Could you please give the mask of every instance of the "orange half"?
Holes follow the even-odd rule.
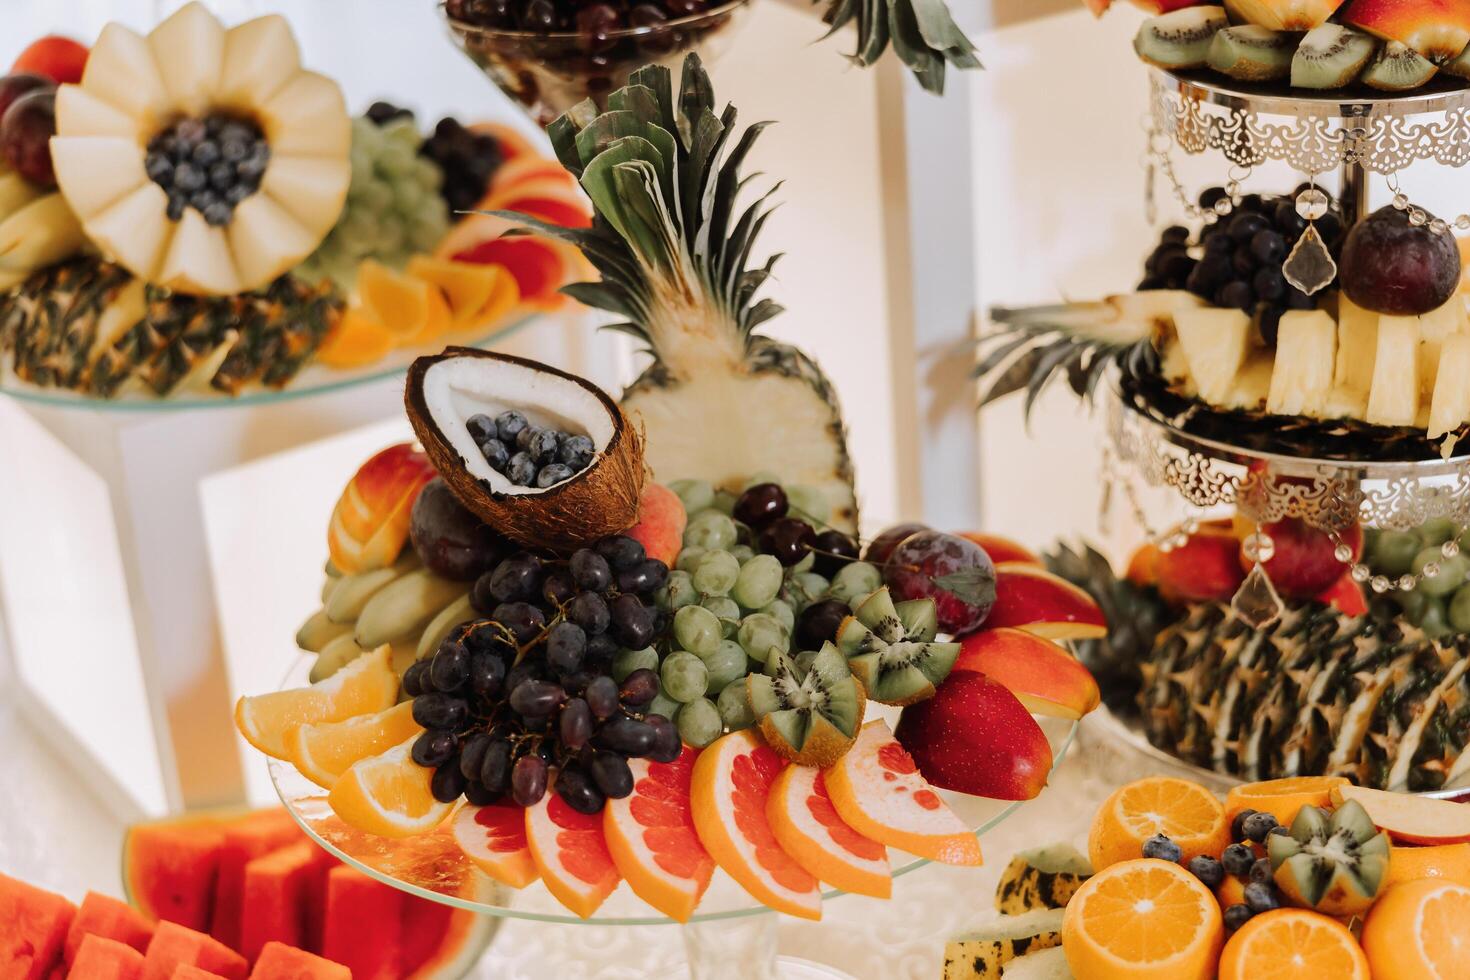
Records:
[[[883,898],[891,896],[891,872],[885,846],[857,832],[841,818],[831,801],[822,771],[813,768],[793,765],[786,768],[775,780],[767,802],[767,818],[780,845],[801,866],[820,880],[843,891]]]
[[[1075,976],[1098,980],[1212,980],[1223,941],[1223,917],[1213,894],[1195,877],[1178,864],[1150,859],[1137,859],[1114,864],[1085,881],[1066,906],[1063,928],[1063,946],[1068,963]]]
[[[634,791],[623,799],[608,799],[603,813],[604,831],[608,849],[621,876],[627,881],[635,894],[664,914],[680,922],[688,921],[709,885],[716,864],[699,840],[692,815],[691,788],[697,751],[686,746],[679,757],[668,764],[641,759],[628,760],[634,779]]]
[[[1190,781],[1168,777],[1150,777],[1125,785],[1114,792],[1097,811],[1089,833],[1088,850],[1094,869],[1101,870],[1115,863],[1141,857],[1143,842],[1156,834],[1163,833],[1182,849],[1184,863],[1201,854],[1218,857],[1231,842],[1224,807],[1207,788]]]
[[[385,711],[395,703],[400,681],[391,666],[391,646],[384,645],[371,652],[360,656],[332,676],[310,686],[239,699],[235,711],[236,727],[252,746],[275,758],[291,761],[286,740],[300,726],[342,721],[355,716]]]
[[[546,886],[555,898],[580,918],[589,918],[617,886],[620,877],[609,853],[604,834],[601,814],[581,814],[566,804],[554,790],[548,789],[539,803],[525,809],[526,838],[532,858]]]
[[[526,838],[526,820],[523,808],[508,804],[493,804],[484,806],[466,805],[457,812],[452,822],[452,830],[455,841],[467,857],[486,874],[495,880],[515,888],[523,888],[540,877]]]
[[[1277,909],[1254,916],[1231,937],[1224,947],[1219,964],[1219,979],[1226,980],[1370,980],[1370,970],[1366,955],[1349,929],[1334,919],[1302,909]]]
[[[1470,888],[1444,880],[1424,879],[1393,886],[1370,908],[1362,932],[1361,942],[1369,962],[1374,980],[1425,980],[1429,978],[1470,978],[1470,935],[1464,927],[1470,919]]]

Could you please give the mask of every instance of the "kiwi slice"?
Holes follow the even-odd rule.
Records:
[[[854,742],[864,714],[866,698],[862,685],[854,678],[843,655],[829,642],[813,654],[792,658],[774,647],[767,661],[765,673],[746,675],[747,701],[766,741],[778,754],[799,765],[826,767],[834,764]]]
[[[1417,88],[1425,84],[1435,75],[1437,68],[1433,63],[1403,43],[1389,40],[1359,79],[1367,86],[1386,91],[1405,91]]]
[[[838,649],[847,657],[849,666],[873,700],[890,705],[907,705],[932,697],[936,687],[949,673],[960,651],[960,644],[935,642],[937,631],[937,615],[934,599],[919,599],[894,604],[886,586],[860,599],[854,607],[854,615],[843,620],[838,629],[836,640]]]
[[[1329,23],[1313,29],[1303,37],[1291,61],[1290,80],[1294,87],[1323,90],[1340,88],[1349,84],[1358,76],[1375,52],[1377,42],[1370,36],[1341,25]]]
[[[1451,59],[1441,66],[1444,72],[1461,78],[1470,79],[1470,45],[1455,58]]]
[[[1141,60],[1168,69],[1185,69],[1203,67],[1207,62],[1211,43],[1216,33],[1229,26],[1222,6],[1193,6],[1154,17],[1144,22],[1134,40],[1134,48]]]
[[[1208,54],[1208,66],[1233,78],[1249,81],[1267,81],[1287,78],[1290,73],[1293,55],[1297,42],[1297,36],[1291,33],[1274,31],[1257,25],[1243,25],[1219,30],[1212,39]]]
[[[1374,901],[1386,877],[1390,860],[1390,843],[1387,834],[1378,830],[1362,805],[1350,799],[1330,815],[1316,806],[1304,805],[1293,820],[1286,835],[1269,835],[1266,844],[1275,882],[1291,903],[1332,916],[1356,915],[1366,910]]]

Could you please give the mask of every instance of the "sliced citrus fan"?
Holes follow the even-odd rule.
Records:
[[[335,223],[345,201],[350,175],[350,123],[341,91],[329,78],[302,70],[297,46],[285,19],[273,14],[227,29],[198,1],[182,6],[145,38],[116,23],[107,24],[92,49],[80,84],[60,86],[57,96],[57,134],[50,142],[58,185],[91,241],[143,280],[190,293],[229,294],[265,285],[309,255]],[[221,199],[211,217],[192,204],[170,212],[168,193],[144,167],[150,144],[180,123],[224,117],[254,125],[270,151],[257,185],[231,209]],[[250,156],[238,162],[241,173],[262,163]]]
[[[822,881],[845,891],[887,899],[891,893],[891,874],[886,848],[852,829],[838,814],[827,792],[823,772],[813,768],[793,765],[786,768],[775,780],[768,799],[766,813],[772,830],[781,846],[799,865]]]
[[[539,802],[524,811],[526,839],[534,862],[547,888],[555,898],[576,915],[584,919],[590,917],[618,885],[620,877],[605,843],[602,815],[580,813],[569,807],[555,790],[548,790]]]
[[[486,874],[495,880],[515,888],[523,888],[540,877],[530,851],[526,835],[526,817],[523,808],[513,805],[493,804],[484,806],[467,805],[456,813],[452,825],[454,839],[466,856]]]
[[[1275,909],[1255,916],[1237,931],[1224,946],[1219,965],[1220,980],[1317,980],[1322,977],[1337,980],[1371,980],[1368,960],[1353,933],[1342,923],[1317,913],[1299,909]]]
[[[1095,870],[1101,870],[1115,863],[1139,856],[1144,841],[1156,834],[1163,834],[1180,847],[1184,863],[1199,855],[1216,857],[1231,843],[1230,830],[1223,805],[1207,789],[1193,782],[1167,777],[1149,777],[1120,787],[1099,807],[1089,832],[1088,853]]]
[[[810,919],[821,918],[821,898],[817,879],[793,860],[777,841],[765,814],[770,787],[787,764],[751,728],[727,734],[703,749],[695,763],[691,788],[693,818],[700,842],[717,864],[758,901],[775,910]]]
[[[715,864],[699,840],[692,815],[690,792],[697,751],[685,746],[680,756],[670,763],[652,762],[646,759],[629,759],[634,781],[633,793],[621,799],[608,799],[603,814],[606,844],[618,871],[638,896],[675,921],[688,921],[709,885]]]
[[[272,757],[290,761],[286,738],[301,725],[340,721],[359,715],[385,711],[397,698],[399,681],[390,664],[391,648],[385,645],[359,657],[336,674],[311,686],[240,698],[235,708],[235,720],[240,733],[256,748]]]
[[[285,741],[288,758],[302,774],[324,788],[330,789],[339,776],[357,761],[380,753],[418,734],[423,730],[412,718],[412,702],[406,701],[384,711],[360,715],[340,721],[301,725],[287,735]]]
[[[865,724],[851,750],[836,764],[824,772],[826,789],[836,810],[846,824],[865,837],[921,857],[950,864],[979,866],[982,862],[979,844],[973,832],[954,814],[918,771],[911,756],[897,741],[885,721],[877,720]]]
[[[1195,877],[1177,863],[1148,859],[1136,859],[1116,864],[1093,876],[1082,885],[1066,906],[1063,929],[1063,948],[1074,976],[1099,980],[1127,977],[1131,980],[1210,980],[1214,977],[1223,940],[1223,921],[1215,896]]]
[[[389,838],[409,837],[424,833],[438,826],[452,809],[452,804],[441,803],[434,798],[430,786],[435,770],[417,765],[410,755],[416,736],[380,754],[354,763],[336,782],[328,795],[328,803],[339,818],[359,830]]]

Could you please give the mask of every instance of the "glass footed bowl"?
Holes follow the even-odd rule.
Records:
[[[560,114],[585,99],[592,98],[599,110],[605,110],[608,94],[627,84],[630,73],[647,64],[661,64],[676,72],[688,52],[696,50],[707,65],[722,55],[738,26],[748,14],[749,0],[730,0],[701,13],[650,27],[626,28],[599,37],[579,32],[542,33],[493,29],[458,20],[443,12],[451,33],[468,57],[506,94],[544,128]]]
[[[290,814],[310,836],[333,855],[374,878],[413,895],[482,914],[557,923],[603,925],[650,925],[677,924],[642,901],[623,882],[589,919],[581,919],[562,906],[539,880],[519,891],[493,881],[477,869],[455,844],[449,819],[432,833],[398,841],[356,831],[337,818],[327,803],[327,792],[304,777],[290,763],[271,758],[267,766],[275,788]],[[734,880],[718,869],[691,922],[738,918],[766,913],[770,909],[754,901]],[[941,796],[978,838],[1037,801],[1013,802],[980,798],[939,790]],[[1052,748],[1055,769],[1067,754],[1079,725],[1072,720],[1036,717]],[[930,864],[928,860],[889,850],[894,878]],[[305,686],[312,657],[303,657],[286,677],[283,688]],[[822,896],[827,901],[846,893],[828,888]]]

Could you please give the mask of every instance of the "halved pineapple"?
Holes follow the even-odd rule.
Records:
[[[1190,373],[1200,397],[1212,404],[1218,404],[1224,399],[1247,356],[1252,329],[1252,321],[1249,315],[1238,309],[1206,309],[1181,310],[1174,315],[1174,324]]]
[[[1396,426],[1415,425],[1419,410],[1420,388],[1418,377],[1419,322],[1417,317],[1379,317],[1374,371],[1365,418],[1369,423]]]
[[[1432,439],[1452,431],[1470,418],[1470,334],[1457,333],[1443,340],[1438,359],[1437,372],[1427,425],[1427,436]]]
[[[143,279],[183,292],[221,294],[250,290],[268,283],[312,253],[339,217],[350,179],[350,122],[340,89],[330,80],[301,68],[298,49],[285,19],[271,14],[226,30],[200,2],[183,6],[145,38],[117,24],[108,24],[93,47],[80,85],[62,85],[57,96],[57,134],[51,142],[59,187],[92,243]],[[167,196],[143,169],[150,139],[182,117],[198,117],[214,111],[252,118],[266,136],[272,155],[258,190],[239,204],[229,226],[207,225],[191,207],[176,221],[166,215]]]
[[[1267,401],[1267,410],[1274,414],[1319,416],[1325,411],[1331,389],[1337,338],[1337,325],[1329,314],[1321,310],[1294,311],[1284,313],[1279,321],[1275,361]]]

